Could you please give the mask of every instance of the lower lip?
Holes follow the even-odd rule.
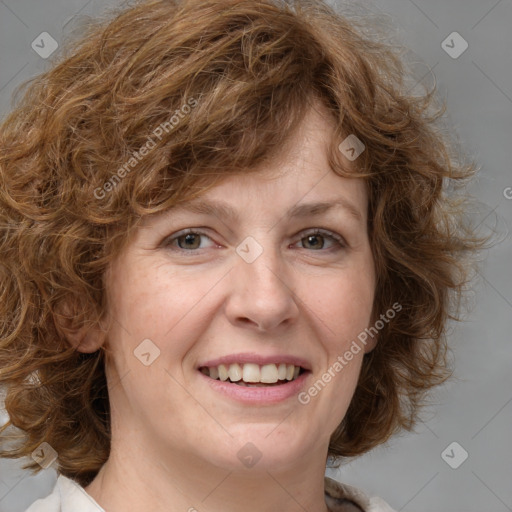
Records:
[[[311,372],[306,371],[293,380],[283,384],[265,387],[261,386],[255,387],[247,387],[224,381],[213,379],[198,371],[199,375],[206,380],[208,384],[213,390],[218,392],[242,403],[259,404],[275,404],[286,400],[293,396],[295,396],[304,388],[306,380]]]

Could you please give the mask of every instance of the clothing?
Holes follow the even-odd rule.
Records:
[[[370,497],[363,491],[359,488],[338,482],[328,477],[324,477],[325,487],[325,498],[327,506],[330,512],[397,512],[380,497]]]
[[[105,512],[85,490],[78,483],[60,474],[51,494],[45,498],[36,500],[25,512]],[[355,487],[340,483],[325,476],[325,498],[327,506],[330,512],[396,512],[388,504],[378,497],[369,498],[363,491]]]

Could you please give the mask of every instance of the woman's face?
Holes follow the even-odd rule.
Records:
[[[145,217],[138,232],[107,274],[109,313],[115,319],[106,339],[107,364],[114,444],[129,443],[146,456],[178,461],[181,456],[230,469],[286,467],[315,456],[324,462],[330,436],[344,417],[356,386],[363,355],[373,347],[371,339],[356,352],[353,341],[369,325],[375,287],[374,267],[367,231],[367,197],[363,180],[339,177],[330,170],[326,155],[332,128],[328,116],[311,110],[281,164],[269,165],[256,174],[231,176],[201,197],[152,218]],[[227,374],[239,383],[224,381]],[[343,357],[352,346],[352,358]],[[240,377],[252,385],[240,384]]]

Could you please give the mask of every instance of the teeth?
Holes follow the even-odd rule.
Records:
[[[252,383],[260,382],[260,378],[261,374],[260,369],[258,365],[249,363],[243,365],[243,378],[244,382],[254,382]]]
[[[225,365],[222,364],[218,366],[218,370],[219,378],[221,381],[226,381],[228,378],[228,372]]]
[[[241,380],[242,378],[242,369],[239,364],[230,364],[228,375],[229,373],[229,378],[232,382],[236,382]]]
[[[274,383],[278,381],[278,372],[277,368],[275,364],[268,364],[261,367],[261,375],[260,382],[265,383]]]
[[[257,383],[270,384],[274,384],[280,381],[290,381],[295,379],[299,376],[300,370],[300,366],[289,365],[282,363],[278,365],[274,364],[268,364],[260,366],[257,364],[251,363],[241,364],[236,363],[229,365],[221,364],[217,367],[203,368],[200,370],[211,378],[227,382],[228,378],[232,382],[236,382],[240,385],[259,384]]]

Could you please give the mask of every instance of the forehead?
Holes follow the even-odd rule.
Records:
[[[216,180],[215,184],[193,199],[184,199],[157,215],[158,218],[173,213],[190,213],[214,216],[228,220],[239,221],[241,214],[249,208],[259,210],[275,210],[280,216],[285,209],[287,218],[305,218],[336,210],[343,211],[358,222],[365,222],[366,200],[366,187],[363,179],[342,177],[334,172],[329,164],[328,153],[330,145],[333,141],[335,124],[331,114],[322,104],[318,103],[310,108],[302,122],[283,148],[273,159],[267,160],[249,172],[230,173]],[[347,159],[345,170],[350,171],[350,163]]]
[[[317,216],[333,210],[343,210],[354,219],[360,222],[364,220],[362,212],[354,202],[342,195],[333,195],[331,199],[313,201],[307,200],[298,202],[286,212],[286,217],[290,219],[295,218],[307,218]],[[200,197],[188,202],[184,202],[176,206],[167,211],[174,212],[186,212],[223,218],[236,222],[240,220],[240,210],[233,206],[228,202],[220,200],[209,199],[208,197]]]
[[[141,227],[153,227],[164,230],[178,222],[182,224],[189,223],[198,225],[211,220],[220,221],[227,227],[231,228],[253,222],[257,222],[264,226],[271,227],[284,223],[296,224],[312,221],[330,220],[356,231],[366,232],[367,207],[366,188],[362,179],[340,177],[331,170],[320,167],[308,166],[306,170],[300,173],[293,169],[286,173],[281,173],[279,178],[268,181],[259,174],[235,175],[216,185],[200,196],[190,200],[185,200],[150,218],[144,218]],[[298,173],[300,178],[296,179]]]

